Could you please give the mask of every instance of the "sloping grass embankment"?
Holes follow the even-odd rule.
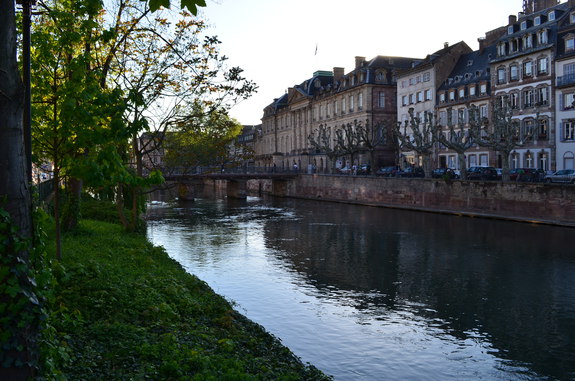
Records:
[[[53,328],[61,364],[56,366],[68,380],[326,380],[331,379],[312,366],[304,364],[275,338],[258,325],[236,312],[228,302],[213,292],[206,283],[189,274],[161,248],[152,246],[142,235],[124,233],[119,225],[99,221],[83,220],[78,231],[64,236],[62,266],[55,272],[57,281],[49,314],[49,326]]]

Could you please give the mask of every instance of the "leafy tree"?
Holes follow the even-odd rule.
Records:
[[[225,109],[218,109],[207,112],[205,108],[201,103],[197,102],[187,116],[178,120],[176,129],[168,131],[164,143],[166,164],[172,168],[176,168],[183,173],[188,173],[198,166],[208,166],[223,168],[229,164],[238,164],[239,158],[234,150],[230,150],[235,139],[242,130],[242,125],[234,119],[230,118]]]
[[[394,133],[398,141],[400,150],[403,151],[412,151],[421,156],[423,161],[423,167],[426,177],[431,173],[431,157],[437,138],[439,128],[431,112],[424,112],[424,118],[422,119],[414,115],[414,108],[409,108],[409,119],[403,123],[399,122],[396,124]]]
[[[437,138],[439,143],[456,152],[458,156],[458,160],[460,171],[460,175],[462,179],[465,179],[467,175],[467,167],[466,163],[465,152],[476,144],[470,129],[465,127],[464,123],[460,121],[456,127],[454,122],[452,119],[452,110],[450,107],[447,111],[448,118],[447,129],[447,136],[440,131],[438,131]]]
[[[491,119],[480,117],[478,108],[475,106],[470,107],[470,126],[472,135],[475,142],[479,145],[500,153],[502,161],[503,181],[509,181],[509,164],[511,152],[518,147],[524,146],[533,136],[533,130],[522,130],[518,120],[513,118],[513,110],[508,97],[502,97],[499,102],[492,103],[492,108]]]

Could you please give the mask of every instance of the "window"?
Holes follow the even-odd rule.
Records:
[[[573,13],[571,13],[570,16],[570,23],[575,23],[575,12]]]
[[[419,76],[416,76],[416,83],[420,83],[422,80],[422,79],[421,75],[417,75]]]
[[[561,109],[566,110],[573,109],[575,106],[575,93],[564,93],[562,98],[563,102],[563,108]]]
[[[406,80],[402,80],[401,83],[401,87],[404,88],[408,85],[407,84]]]
[[[440,93],[439,96],[440,103],[444,103],[445,101],[445,93]]]
[[[509,95],[509,99],[510,107],[513,109],[517,109],[519,106],[519,94],[517,93],[512,93],[510,94]]]
[[[482,166],[488,166],[488,155],[486,154],[480,154],[479,157],[479,165]]]
[[[430,81],[430,74],[431,73],[427,72],[423,74],[423,82],[427,82]]]
[[[450,101],[454,101],[455,99],[455,91],[453,90],[452,89],[449,93],[449,99]]]
[[[555,11],[552,11],[548,13],[548,20],[550,21],[554,21],[555,19]]]
[[[363,94],[361,93],[359,94],[358,95],[358,110],[362,110],[363,108]]]
[[[480,105],[479,108],[479,116],[482,118],[487,118],[488,116],[488,106],[486,105]]]
[[[523,91],[523,104],[524,108],[526,108],[533,107],[534,103],[534,96],[535,98],[534,90],[530,89],[531,90],[527,90]]]
[[[378,107],[383,109],[384,107],[385,109],[385,93],[384,91],[380,91],[378,94]]]
[[[503,42],[497,45],[497,52],[498,56],[505,56],[506,54],[506,44]]]
[[[427,89],[426,91],[425,89],[425,100],[427,101],[432,99],[432,93],[431,89]]]
[[[544,30],[540,30],[537,34],[537,41],[538,45],[543,45],[547,44],[548,40],[547,36],[548,34],[546,29],[542,29]]]
[[[354,110],[354,97],[355,96],[351,95],[349,97],[349,108],[350,112],[353,112]]]
[[[423,102],[423,92],[421,91],[417,93],[417,102],[420,103],[418,102]]]
[[[575,139],[575,123],[572,119],[563,123],[563,131],[562,138],[563,136],[563,141],[574,141]]]
[[[461,125],[466,123],[466,116],[465,109],[458,109],[457,122],[460,126]]]
[[[344,97],[342,97],[342,113],[345,113],[346,111],[346,98]]]
[[[548,73],[548,59],[547,57],[543,57],[543,58],[538,59],[538,74],[544,74]]]
[[[337,115],[338,113],[338,103],[336,100],[334,103],[334,114]]]
[[[469,95],[471,96],[475,96],[476,94],[476,87],[477,86],[473,85],[469,87]]]
[[[498,84],[502,84],[506,82],[506,69],[503,67],[497,69],[497,80]]]
[[[537,100],[539,105],[547,105],[549,104],[548,89],[547,87],[542,87],[537,89]]]
[[[508,27],[508,34],[510,35],[514,33],[514,27],[515,26],[511,25],[509,26]]]
[[[536,16],[538,17],[535,17],[534,21],[534,25],[537,26],[541,24],[541,16]]]
[[[483,95],[487,94],[487,84],[481,84],[480,87],[480,94]]]
[[[410,104],[415,104],[416,102],[416,94],[414,93],[412,94],[410,94]]]
[[[533,36],[532,34],[528,34],[523,37],[523,48],[525,49],[529,49],[533,48]]]
[[[405,95],[403,96],[402,97],[402,106],[404,106],[408,105],[408,97],[409,96]]]
[[[465,98],[465,89],[461,88],[463,89],[459,89],[459,99],[461,99]]]
[[[446,111],[440,111],[439,114],[439,124],[442,126],[446,126],[447,124],[447,115]]]
[[[533,75],[533,63],[532,61],[528,61],[523,63],[523,77],[532,77]]]
[[[527,21],[522,21],[520,25],[520,29],[522,30],[526,30],[527,28]]]
[[[410,85],[414,85],[415,83],[415,77],[413,77],[409,79],[409,83]]]
[[[547,139],[548,137],[548,119],[541,119],[539,120],[538,133],[538,139]]]
[[[570,34],[566,36],[565,36],[564,40],[565,44],[565,51],[568,52],[575,50],[575,35],[571,34]]]
[[[517,65],[511,65],[510,68],[510,81],[515,81],[519,80],[519,69]]]

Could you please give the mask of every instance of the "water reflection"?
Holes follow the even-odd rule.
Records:
[[[570,243],[574,230],[560,228],[347,205],[283,199],[244,201],[206,200],[173,208],[156,208],[151,212],[150,236],[193,272],[247,309],[248,315],[279,336],[299,355],[340,379],[446,379],[565,380],[575,378],[575,255]]]

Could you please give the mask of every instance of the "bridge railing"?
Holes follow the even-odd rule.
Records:
[[[164,176],[183,176],[192,175],[215,174],[219,173],[236,174],[286,174],[305,173],[298,168],[261,167],[257,166],[222,167],[220,166],[197,166],[199,167],[187,168],[180,167],[170,168],[156,168],[161,170]]]

